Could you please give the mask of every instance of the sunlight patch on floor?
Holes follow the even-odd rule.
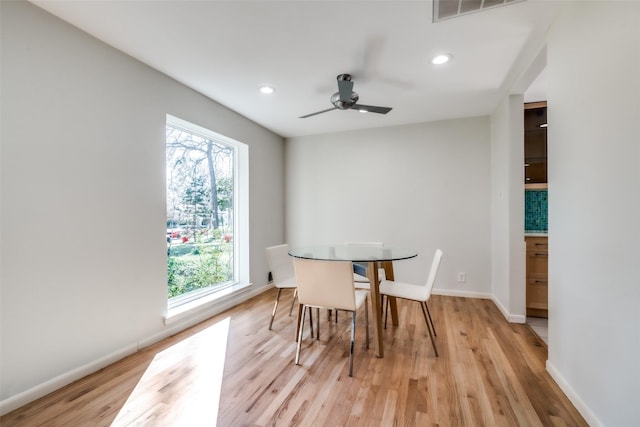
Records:
[[[228,317],[204,330],[158,353],[153,360],[121,409],[111,426],[144,425],[155,425],[188,426],[216,426],[226,354],[230,318]]]

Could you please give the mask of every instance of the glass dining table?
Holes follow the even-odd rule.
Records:
[[[289,255],[293,257],[329,261],[348,261],[366,265],[366,275],[370,283],[370,293],[371,309],[374,319],[376,353],[377,357],[384,357],[384,352],[382,334],[382,306],[379,287],[378,265],[385,269],[386,280],[394,280],[393,261],[403,260],[413,258],[419,254],[413,249],[383,246],[349,245],[341,244],[339,245],[322,245],[290,248]],[[398,325],[397,308],[395,298],[389,298],[392,321],[394,325]]]

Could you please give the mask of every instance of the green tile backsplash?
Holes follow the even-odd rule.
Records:
[[[547,190],[525,190],[525,231],[540,232],[547,232],[548,228],[548,215]]]

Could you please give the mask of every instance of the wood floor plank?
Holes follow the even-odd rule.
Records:
[[[238,306],[139,352],[0,418],[1,426],[198,426],[479,426],[587,426],[584,420],[545,370],[547,348],[525,325],[509,324],[490,300],[435,296],[429,302],[437,333],[436,341],[440,356],[435,356],[419,304],[398,300],[398,326],[388,325],[383,334],[385,358],[376,358],[373,344],[365,349],[364,313],[358,313],[353,377],[348,376],[350,315],[340,313],[337,324],[322,314],[320,340],[315,340],[306,332],[302,344],[300,367],[295,365],[295,317],[287,315],[292,293],[284,294],[271,331],[267,329],[276,290],[270,290]]]

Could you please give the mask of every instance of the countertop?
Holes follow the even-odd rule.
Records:
[[[526,236],[524,237],[548,237],[548,232],[538,231],[525,231],[524,235]]]

